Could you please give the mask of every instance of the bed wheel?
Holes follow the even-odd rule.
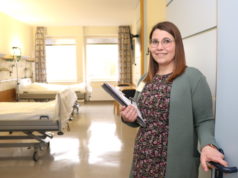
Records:
[[[61,131],[60,131],[56,134],[61,135],[65,134]]]
[[[38,151],[34,151],[33,155],[33,159],[35,162],[39,160],[40,157]]]

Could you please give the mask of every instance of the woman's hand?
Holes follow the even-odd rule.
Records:
[[[134,122],[136,120],[137,116],[137,112],[136,108],[132,105],[130,105],[126,107],[124,106],[121,107],[121,113],[120,111],[123,120],[126,122]]]
[[[204,171],[208,171],[210,166],[211,167],[213,166],[209,165],[209,161],[213,161],[219,163],[227,168],[228,164],[224,159],[224,155],[217,150],[216,148],[212,147],[209,145],[206,146],[204,146],[201,152],[201,158],[200,156],[201,165],[204,170]]]

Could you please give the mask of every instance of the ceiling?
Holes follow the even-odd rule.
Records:
[[[54,26],[108,26],[129,25],[133,23],[136,13],[136,9],[140,0],[0,0],[0,12],[2,12],[21,21],[31,25]]]

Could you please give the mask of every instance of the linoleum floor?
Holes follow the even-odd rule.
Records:
[[[58,136],[56,133],[54,137],[50,142],[50,149],[42,151],[40,159],[36,162],[32,160],[33,149],[21,148],[0,148],[0,177],[3,178],[127,178],[129,173],[132,159],[134,140],[136,133],[136,129],[128,127],[122,123],[119,117],[113,114],[113,102],[89,102],[80,104],[79,113],[74,115],[74,119],[70,123],[70,131],[65,131],[64,135]]]

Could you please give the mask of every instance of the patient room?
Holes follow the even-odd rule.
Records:
[[[121,106],[101,87],[105,83],[110,84],[129,97],[133,97],[138,81],[143,74],[147,72],[149,55],[148,47],[150,30],[158,21],[171,20],[182,26],[184,25],[177,17],[173,7],[180,9],[184,8],[172,0],[57,0],[43,0],[39,1],[31,0],[0,0],[0,137],[0,177],[7,178],[106,178],[128,178],[130,171],[137,128],[130,127],[121,121],[120,112]],[[211,74],[206,66],[214,66],[215,51],[206,54],[204,61],[209,57],[210,63],[203,65],[197,63],[196,51],[193,45],[201,44],[202,36],[213,36],[213,30],[199,36],[195,36],[210,26],[188,32],[181,27],[185,40],[185,49],[190,60],[187,64],[206,69],[205,70],[213,95],[215,91],[215,72]],[[190,2],[186,4],[192,9],[198,8]],[[211,175],[202,173],[200,178],[207,178]],[[208,37],[207,41],[213,43],[213,39]],[[207,50],[204,46],[198,50]],[[201,10],[210,12],[210,9]],[[189,18],[188,14],[183,15]],[[202,1],[203,5],[207,3]]]

